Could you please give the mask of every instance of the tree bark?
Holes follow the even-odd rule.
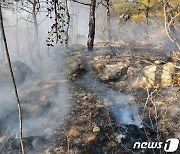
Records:
[[[36,40],[38,37],[38,24],[36,14],[36,9],[37,1],[35,0],[33,0],[33,9],[32,14],[34,22],[35,34]]]
[[[110,7],[109,0],[106,0],[107,6],[106,10],[107,8],[106,12],[107,10],[107,25],[108,37],[108,41],[112,40],[111,39],[111,33],[110,20]]]
[[[149,13],[150,5],[149,7],[150,3],[150,0],[147,0],[146,13],[146,35],[147,33],[146,39],[149,40]]]
[[[0,28],[1,30],[4,43],[4,44],[6,55],[8,62],[10,73],[11,77],[13,82],[14,90],[15,93],[18,106],[19,116],[19,121],[20,137],[20,142],[21,150],[22,154],[24,154],[24,148],[22,140],[22,111],[19,97],[17,89],[16,82],[14,76],[12,67],[11,62],[10,56],[9,54],[7,42],[4,28],[3,19],[1,5],[1,1],[0,3]]]
[[[65,0],[65,4],[67,19],[67,25],[66,34],[66,38],[65,43],[67,48],[68,48],[69,36],[70,20],[70,15],[68,5],[68,0]]]
[[[5,60],[5,54],[3,44],[3,40],[1,32],[1,27],[0,30],[0,60],[2,57],[2,61],[4,64]]]
[[[20,56],[19,47],[19,25],[18,12],[18,1],[16,1],[16,7],[15,5],[16,15],[16,33],[15,37],[16,47],[16,51],[18,55],[19,56]]]
[[[93,51],[94,42],[95,34],[95,18],[96,4],[96,0],[91,0],[90,10],[89,23],[89,29],[88,40],[87,44],[88,48],[89,51]]]

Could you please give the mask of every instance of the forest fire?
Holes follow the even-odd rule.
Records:
[[[49,0],[45,2],[36,0],[30,1],[18,1],[6,0],[0,2],[0,110],[0,153],[58,154],[67,154],[121,153],[153,153],[157,154],[172,151],[179,153],[178,145],[180,136],[179,121],[180,106],[179,102],[180,96],[180,53],[179,42],[180,34],[178,29],[180,28],[178,9],[178,2],[165,0],[161,3],[156,1],[129,1],[125,3],[121,0],[92,0],[88,2],[84,0]],[[173,142],[177,149],[171,147]]]

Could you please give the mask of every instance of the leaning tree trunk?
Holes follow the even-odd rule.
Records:
[[[107,25],[108,37],[108,41],[112,40],[111,39],[111,33],[110,20],[110,7],[109,0],[106,0],[107,6],[106,5],[107,17]]]
[[[3,44],[3,40],[1,32],[1,27],[0,29],[0,58],[4,64],[5,62],[5,57]]]
[[[12,66],[10,56],[9,54],[7,42],[4,28],[3,19],[1,7],[1,0],[0,3],[0,28],[1,30],[4,43],[4,44],[6,55],[8,62],[10,73],[13,83],[14,87],[14,91],[15,93],[18,106],[19,116],[19,123],[20,135],[20,139],[21,153],[24,154],[24,148],[22,138],[22,134],[23,136],[22,131],[22,111],[19,97],[16,84],[13,71],[12,68]]]
[[[89,23],[89,29],[88,40],[87,44],[89,52],[90,51],[94,50],[93,49],[95,34],[95,13],[96,9],[95,11],[96,7],[96,0],[91,0],[90,10]]]
[[[33,0],[33,7],[32,14],[34,22],[35,34],[36,40],[38,37],[38,25],[36,13],[36,9],[37,1],[35,0]]]

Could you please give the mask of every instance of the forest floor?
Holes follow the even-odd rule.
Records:
[[[163,66],[166,62],[171,62],[171,58],[167,56],[167,51],[151,44],[137,44],[127,45],[122,42],[117,42],[112,44],[106,43],[100,43],[96,44],[94,53],[90,53],[81,45],[75,45],[70,47],[70,51],[66,57],[66,75],[68,80],[49,78],[45,76],[39,81],[33,81],[31,86],[23,97],[24,116],[28,117],[34,114],[35,112],[43,114],[46,112],[53,112],[53,116],[62,110],[47,111],[51,104],[52,98],[57,96],[57,93],[60,93],[57,86],[63,82],[68,83],[70,91],[69,100],[72,104],[63,121],[59,122],[58,118],[54,123],[59,126],[53,131],[46,121],[47,128],[43,131],[42,135],[30,136],[24,138],[25,151],[31,151],[28,153],[61,154],[82,154],[105,154],[116,153],[121,154],[142,153],[149,154],[153,153],[157,154],[161,153],[165,153],[163,149],[133,149],[134,142],[141,142],[150,141],[157,142],[161,141],[165,143],[168,138],[180,138],[179,125],[179,114],[180,107],[179,105],[180,91],[179,83],[174,83],[170,86],[165,88],[153,88],[149,89],[137,88],[132,87],[132,83],[138,76],[144,67],[154,64],[155,61],[161,61]],[[0,148],[2,154],[9,153],[18,153],[19,149],[18,138],[14,139],[8,136],[3,130],[3,125],[10,117],[0,118]],[[47,90],[48,91],[53,91],[46,97]],[[46,137],[47,133],[50,137]]]

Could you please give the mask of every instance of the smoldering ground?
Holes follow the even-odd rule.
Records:
[[[29,78],[24,81],[23,85],[17,85],[18,89],[20,100],[22,106],[23,120],[23,137],[40,136],[44,136],[48,138],[52,135],[57,127],[60,126],[63,119],[68,112],[71,106],[70,99],[69,90],[69,86],[66,79],[65,74],[63,74],[64,70],[63,56],[59,54],[58,58],[59,62],[56,64],[58,54],[56,53],[56,57],[51,56],[43,59],[41,61],[33,71],[33,75]],[[14,95],[13,87],[11,83],[9,83],[0,88],[1,91],[0,96],[0,103],[1,107],[0,109],[1,117],[0,115],[1,127],[1,135],[8,134],[8,138],[19,138],[19,132],[18,113],[16,99]],[[4,142],[1,143],[3,146]]]
[[[37,144],[37,137],[42,136],[46,139],[52,135],[54,130],[60,125],[64,117],[70,112],[72,105],[71,103],[69,90],[70,86],[67,81],[65,74],[65,64],[64,62],[66,51],[58,46],[55,49],[47,48],[45,41],[47,35],[47,31],[51,24],[49,20],[45,20],[43,24],[40,25],[39,30],[39,37],[37,43],[33,36],[33,28],[31,24],[27,24],[22,21],[19,24],[19,30],[18,45],[17,42],[17,37],[15,34],[16,28],[9,28],[7,25],[14,26],[14,20],[15,18],[11,12],[6,12],[5,15],[7,17],[6,22],[6,31],[9,49],[12,61],[20,60],[27,64],[32,69],[33,75],[25,81],[22,85],[18,85],[18,89],[23,111],[23,137],[32,137],[32,145]],[[113,106],[109,108],[114,114],[117,120],[124,125],[132,124],[141,127],[140,123],[137,119],[138,107],[134,106],[134,102],[129,100],[129,96],[123,95],[119,92],[115,92],[104,86],[98,82],[94,82],[94,77],[90,78],[87,74],[81,82],[87,86],[96,93],[102,94],[102,99],[99,100],[103,102],[108,101],[113,102]],[[14,95],[12,83],[9,84],[0,88],[0,123],[1,135],[6,134],[7,138],[2,143],[0,147],[2,149],[4,145],[10,138],[14,138],[18,139],[19,135],[18,113],[16,99]],[[122,40],[127,44],[133,43],[135,39],[140,41],[145,40],[146,34],[145,32],[146,28],[145,26],[133,23],[126,23],[121,25],[117,25],[117,19],[112,19],[111,29],[113,41]],[[89,10],[85,7],[82,12],[84,12],[79,14],[79,7],[82,8],[78,3],[78,7],[73,7],[72,13],[75,17],[73,23],[70,35],[72,43],[79,43],[84,44],[87,36]],[[97,15],[97,23],[96,42],[107,40],[106,29],[101,27],[106,24],[104,20],[102,21],[101,15],[104,10],[99,9]],[[152,37],[151,42],[158,45],[168,38],[165,37],[160,40],[156,37]],[[150,30],[149,34],[155,34],[160,30],[158,26]],[[99,54],[103,54],[113,52],[109,49],[105,50],[102,48]],[[163,49],[167,47],[169,51],[169,47],[173,49],[174,45],[170,45],[164,44]],[[111,93],[110,97],[104,97],[103,94],[106,90],[107,95]],[[82,37],[73,40],[78,35]],[[5,57],[4,57],[2,63],[5,63]],[[26,30],[27,26],[30,29]],[[12,16],[11,20],[8,19]]]
[[[45,42],[46,38],[48,26],[49,21],[45,21],[47,26],[47,27],[39,27],[39,38],[36,43],[33,34],[34,32],[31,28],[26,31],[26,23],[20,19],[18,28],[19,35],[17,39],[15,34],[16,28],[14,24],[15,19],[14,14],[9,11],[4,11],[5,21],[5,27],[8,45],[12,63],[20,61],[24,63],[31,69],[32,73],[31,75],[19,74],[15,74],[16,81],[23,76],[26,76],[26,79],[21,84],[17,84],[18,91],[22,108],[23,124],[23,134],[24,142],[30,139],[30,143],[26,147],[29,145],[33,146],[34,142],[36,141],[43,143],[41,139],[37,139],[42,136],[44,138],[48,140],[58,126],[60,126],[63,119],[68,112],[71,107],[69,91],[69,85],[67,82],[64,72],[65,67],[64,58],[66,51],[64,48],[59,47],[48,49]],[[5,152],[8,144],[10,140],[14,142],[13,145],[18,143],[19,133],[18,108],[16,100],[13,89],[13,85],[11,80],[8,80],[8,83],[4,84],[0,83],[0,135],[2,140],[1,144],[0,149]],[[2,62],[1,67],[6,65],[6,59],[2,53],[4,49],[1,45],[1,54]],[[48,146],[51,144],[47,142],[47,144],[37,148],[42,150],[44,146]],[[17,151],[19,146],[15,146],[13,153]],[[23,66],[16,68],[13,64],[13,69],[21,69]],[[25,16],[23,13],[21,17]],[[13,149],[13,147],[9,146]]]

